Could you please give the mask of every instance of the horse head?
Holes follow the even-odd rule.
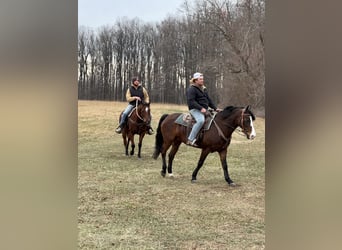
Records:
[[[150,103],[147,103],[143,102],[139,104],[137,108],[137,112],[138,118],[144,122],[145,123],[150,123],[151,119],[150,107]]]
[[[242,109],[240,122],[239,123],[240,128],[241,126],[242,131],[247,137],[247,139],[249,139],[253,140],[256,136],[256,132],[254,127],[253,122],[255,120],[255,116],[254,115],[250,109],[250,107],[249,105]]]

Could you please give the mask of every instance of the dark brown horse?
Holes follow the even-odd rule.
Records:
[[[138,152],[138,157],[141,158],[141,151],[142,143],[143,139],[149,128],[149,125],[151,121],[151,117],[150,104],[148,103],[141,103],[135,107],[129,115],[128,119],[123,128],[122,131],[123,142],[125,147],[125,152],[128,157],[128,149],[130,141],[131,143],[131,148],[130,155],[134,154],[135,145],[134,140],[134,135],[137,134],[139,135]],[[121,112],[120,119],[121,119],[122,114]]]
[[[229,185],[235,186],[229,175],[227,161],[226,162],[227,149],[230,143],[232,134],[237,127],[241,127],[242,131],[247,137],[247,139],[255,139],[256,133],[253,124],[255,117],[251,111],[249,106],[245,107],[236,107],[230,106],[216,114],[210,128],[204,132],[202,139],[197,140],[198,147],[202,149],[198,163],[192,174],[192,182],[196,181],[197,174],[204,162],[208,154],[214,152],[218,152],[221,162],[225,179]],[[155,146],[155,151],[152,157],[156,160],[161,152],[162,158],[162,166],[161,175],[165,177],[167,167],[169,175],[172,176],[172,163],[175,156],[181,143],[187,143],[188,132],[187,127],[174,123],[180,114],[181,113],[175,113],[171,114],[165,114],[160,119],[157,130]],[[166,164],[166,153],[170,146],[172,146],[168,160],[168,167]]]

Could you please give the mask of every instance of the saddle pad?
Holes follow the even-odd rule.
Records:
[[[180,115],[179,115],[175,121],[175,123],[179,124],[183,126],[190,127],[192,127],[195,122],[195,121],[190,113],[184,113]],[[205,119],[205,122],[203,128],[204,130],[208,130],[210,127],[215,116],[216,116],[216,112],[212,117],[207,116]]]

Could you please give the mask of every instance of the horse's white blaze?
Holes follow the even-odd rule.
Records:
[[[256,132],[253,124],[252,117],[248,117],[250,118],[250,122],[252,130],[250,137],[253,139],[255,136],[256,138]]]
[[[148,112],[148,107],[147,108],[146,106],[145,111]]]

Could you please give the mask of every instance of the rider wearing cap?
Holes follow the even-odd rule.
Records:
[[[196,121],[190,133],[188,138],[187,145],[189,145],[197,147],[196,138],[205,121],[205,113],[209,107],[217,111],[219,111],[216,106],[208,95],[206,87],[204,85],[203,74],[198,72],[193,75],[193,77],[190,81],[191,84],[187,90],[186,97],[187,95],[187,102],[189,111]]]
[[[133,77],[135,78],[132,78],[132,82],[131,86],[127,89],[126,95],[126,99],[129,103],[125,110],[123,111],[119,125],[116,129],[115,132],[117,133],[121,133],[123,127],[126,121],[126,119],[128,115],[136,105],[136,101],[149,103],[149,96],[147,91],[140,83],[137,77]],[[154,134],[150,124],[148,124],[149,129],[148,130],[148,134],[150,135]]]

